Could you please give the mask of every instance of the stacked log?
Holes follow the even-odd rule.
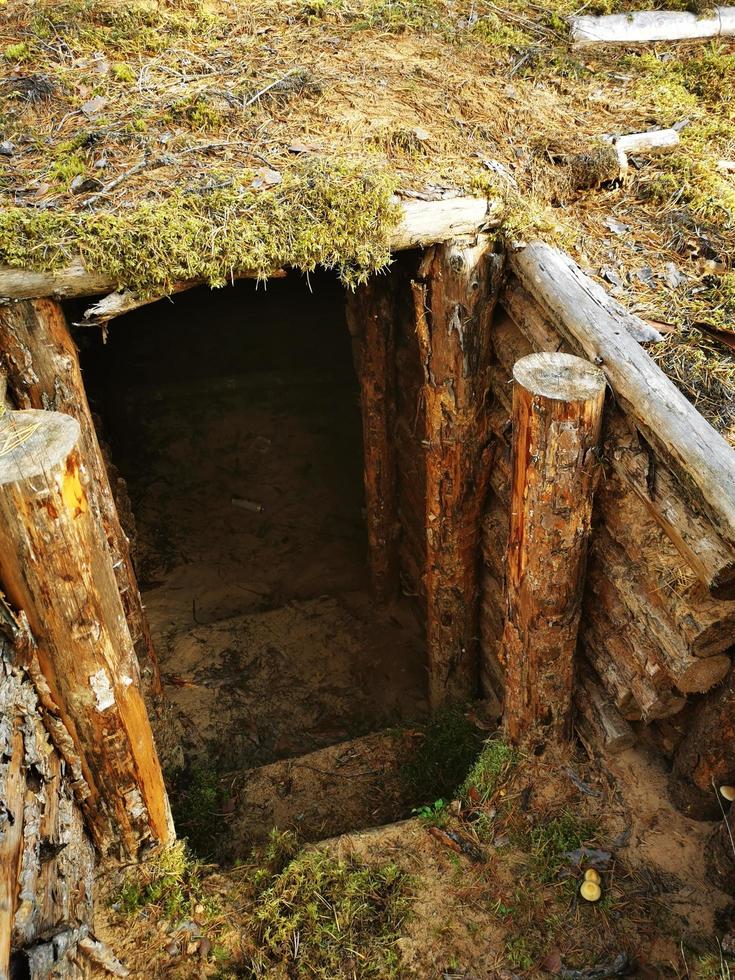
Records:
[[[702,489],[682,476],[681,452],[673,460],[665,450],[662,437],[655,441],[615,397],[605,409],[602,464],[605,473],[596,497],[592,543],[579,649],[581,669],[616,714],[616,721],[652,721],[674,717],[689,701],[688,695],[713,692],[707,703],[719,696],[720,686],[729,669],[735,623],[735,551],[728,537],[729,502],[718,505],[708,485]],[[497,608],[504,592],[509,482],[508,464],[511,372],[515,361],[533,351],[585,351],[567,324],[558,329],[548,309],[528,288],[536,289],[528,270],[521,271],[524,281],[511,274],[503,291],[492,334],[495,359],[489,374],[493,404],[490,414],[496,448],[490,493],[483,517],[483,565],[481,619],[484,688],[502,697],[502,668],[498,656],[501,626]],[[640,322],[607,304],[599,316],[618,317],[621,331],[643,332]],[[626,737],[609,739],[616,748],[629,742],[626,728],[620,726]],[[681,749],[680,770],[692,769]],[[588,718],[578,711],[583,727],[591,728]],[[598,715],[597,734],[608,741],[600,727]],[[701,708],[710,717],[714,709]]]

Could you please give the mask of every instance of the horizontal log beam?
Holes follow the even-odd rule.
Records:
[[[522,284],[557,327],[561,336],[603,370],[619,404],[634,421],[649,442],[674,469],[679,480],[700,498],[711,521],[728,542],[735,545],[735,451],[685,397],[628,332],[603,288],[583,274],[576,264],[563,252],[541,243],[534,243],[510,257],[512,266]]]
[[[416,201],[401,202],[404,217],[390,233],[390,247],[392,251],[399,251],[430,244],[445,242],[460,236],[475,234],[487,227],[498,227],[502,207],[502,201],[471,197],[460,197],[452,199],[432,202]],[[88,271],[81,258],[77,257],[66,268],[50,271],[37,271],[0,265],[0,299],[29,299],[50,297],[64,299],[92,296],[124,290],[125,283],[103,274]],[[180,283],[175,283],[163,294],[148,298],[147,303],[203,283],[199,278]],[[130,293],[124,293],[124,299],[115,301],[110,298],[107,305],[112,307],[114,316],[132,309]],[[257,274],[250,269],[233,273],[235,278],[255,278]],[[102,314],[108,313],[103,305]]]
[[[675,41],[716,37],[735,36],[735,7],[718,6],[707,17],[684,11],[653,10],[598,16],[584,16],[572,17],[569,22],[573,42],[578,45],[586,45],[594,43],[646,43],[656,41]]]

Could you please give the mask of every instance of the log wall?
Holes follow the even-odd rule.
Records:
[[[660,443],[653,448],[616,399],[614,386],[605,408],[599,485],[595,500],[591,546],[581,623],[579,652],[586,686],[595,686],[594,711],[590,710],[590,698],[577,691],[587,710],[577,712],[588,735],[590,724],[598,721],[596,734],[615,751],[631,745],[629,722],[635,722],[639,734],[653,730],[656,744],[674,750],[671,721],[707,691],[717,691],[729,672],[735,639],[735,609],[730,582],[733,552],[690,486],[673,475],[675,466]],[[510,484],[511,376],[514,362],[532,351],[579,351],[568,341],[517,278],[510,276],[502,294],[492,334],[493,362],[491,373],[492,423],[496,444],[495,464],[482,526],[482,585],[481,628],[483,689],[492,698],[503,698],[504,672],[501,657]],[[600,724],[601,710],[607,718]]]

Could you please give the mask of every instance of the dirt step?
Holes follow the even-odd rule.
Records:
[[[195,627],[170,637],[161,665],[166,694],[180,719],[185,733],[184,753],[189,764],[210,767],[214,757],[220,770],[246,770],[285,758],[298,756],[391,725],[411,724],[426,714],[423,653],[415,624],[404,609],[375,611],[365,594],[353,593],[295,602],[267,612],[249,614]]]
[[[419,732],[391,730],[373,733],[300,756],[223,778],[236,802],[233,814],[229,817],[223,857],[226,861],[247,858],[253,845],[266,839],[272,828],[296,830],[303,840],[309,841],[332,837],[354,830],[390,823],[408,815],[415,801],[411,799],[402,772],[421,737]]]

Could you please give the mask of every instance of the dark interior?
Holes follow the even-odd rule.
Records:
[[[88,393],[113,463],[124,480],[118,487],[118,507],[131,536],[141,589],[162,669],[166,694],[176,707],[188,758],[210,758],[213,748],[223,766],[255,766],[424,715],[425,677],[421,632],[407,602],[376,610],[369,596],[362,473],[362,445],[359,391],[344,314],[344,290],[335,276],[322,272],[309,278],[294,274],[261,285],[248,280],[222,290],[197,289],[148,306],[112,322],[106,344],[99,331],[77,330]]]

